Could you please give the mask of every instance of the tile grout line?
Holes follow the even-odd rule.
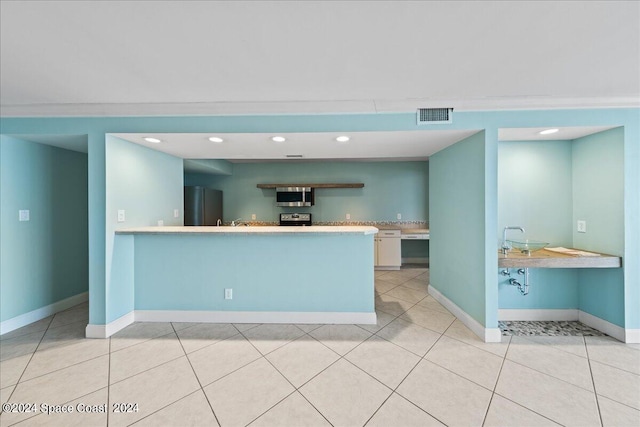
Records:
[[[518,365],[527,369],[531,370],[535,372],[552,378],[559,381],[577,388],[581,390],[593,393],[594,391],[595,390],[590,390],[583,387],[570,382],[564,379],[556,377],[556,376],[546,372],[541,371],[537,369],[518,362],[518,361],[510,359],[508,359],[510,362]]]
[[[22,378],[24,375],[36,352],[40,346],[55,316],[55,313],[51,319],[49,323],[43,333],[36,347],[31,354],[30,358],[17,381],[7,400],[8,403],[16,391],[17,390]],[[23,420],[17,422],[11,425],[14,425],[23,421],[33,418],[38,415],[34,415],[33,417],[28,417]],[[3,410],[0,415],[4,415],[6,414]],[[24,334],[27,335],[29,334]],[[9,360],[11,359],[6,359]]]
[[[32,353],[30,358],[17,381],[14,388],[11,393],[7,399],[8,403],[17,389],[19,384],[20,384],[23,377],[38,349],[42,343],[47,332],[52,322],[55,317],[55,313],[51,319],[38,343],[38,344]]]
[[[424,356],[420,356],[418,362],[414,366],[404,377],[392,391],[392,392],[387,398],[374,413],[370,417],[365,424],[369,422],[382,407],[387,400],[394,394],[396,394],[410,403],[420,410],[436,420],[446,426],[447,424],[442,421],[419,406],[406,397],[397,392],[397,390],[408,377],[416,368],[424,360],[424,358],[429,352],[439,341],[445,333],[453,323],[453,321],[440,335],[436,341],[432,344],[426,352]]]
[[[510,341],[507,350],[503,359],[503,363],[500,370],[492,396],[491,402],[493,400],[493,396],[497,395],[520,407],[525,409],[538,415],[556,424],[561,425],[559,422],[533,409],[523,405],[511,399],[511,398],[501,394],[496,391],[502,370],[506,361],[522,366],[526,368],[533,369],[526,366],[518,363],[510,359],[507,359],[508,352],[511,345],[511,339]],[[540,373],[551,377],[555,379],[560,380],[560,379],[550,375],[534,370],[535,371]]]
[[[593,391],[599,418],[600,424],[602,427],[604,424],[602,418],[602,414],[601,412],[595,380],[593,376],[593,372],[591,364],[591,361],[589,357],[589,351],[588,346],[586,340],[583,335],[583,340],[585,351],[587,355],[587,359],[591,381],[593,386]]]
[[[303,335],[275,349],[268,353],[263,355],[257,347],[241,332],[240,333],[269,364],[294,388],[294,390],[265,411],[260,414],[248,423],[247,426],[254,422],[290,396],[297,392],[332,426],[333,425],[318,408],[309,401],[304,394],[300,392],[298,387],[293,384],[266,356],[291,343],[307,335],[314,339],[316,339],[300,328],[295,326],[303,332]],[[322,372],[340,360],[339,358],[302,385],[299,387],[302,387]]]
[[[204,390],[204,388],[194,368],[182,343],[179,335],[174,327],[173,322],[169,322],[174,332],[183,351],[184,356],[189,364],[196,379],[200,387],[200,389],[204,395],[218,425],[219,426],[221,425],[219,420],[213,408],[208,396]],[[191,394],[184,396],[176,401],[176,402],[185,398]],[[232,326],[237,330],[238,330],[233,324]],[[161,409],[163,409],[170,405],[167,405]],[[175,403],[175,402],[171,403],[171,404]]]
[[[510,338],[508,345],[507,343],[507,348],[503,357],[502,358],[501,364],[492,392],[489,402],[489,403],[485,411],[482,424],[484,426],[490,408],[494,398],[500,377],[511,344],[511,340]]]
[[[109,417],[111,405],[110,397],[111,381],[111,343],[112,345],[111,337],[109,337],[109,344],[108,363],[108,367],[107,390],[107,407],[106,426],[108,427],[109,425]]]

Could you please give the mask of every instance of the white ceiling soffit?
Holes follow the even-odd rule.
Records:
[[[557,128],[551,127],[519,128],[503,128],[499,129],[498,136],[498,141],[533,141],[556,140],[572,140],[611,129],[616,126],[587,126],[583,127],[561,127]],[[544,135],[539,132],[551,129],[559,129],[554,133]]]
[[[374,159],[385,160],[389,159],[398,160],[404,159],[423,160],[438,151],[478,132],[478,130],[453,130],[449,131],[411,131],[371,132],[281,133],[277,134],[249,133],[188,134],[178,133],[112,134],[113,136],[185,159],[225,159],[233,162],[275,160],[301,160],[287,158],[287,155],[302,155],[302,160],[317,159],[339,160]],[[349,142],[339,142],[335,139],[343,134],[350,137]],[[160,139],[162,143],[151,143],[144,140],[145,136]],[[216,135],[225,141],[219,143],[211,142],[208,138]],[[272,142],[272,136],[283,136],[286,140],[282,142]]]
[[[331,1],[263,2],[147,1],[1,1],[0,6],[0,113],[4,116],[78,115],[83,116],[314,113],[413,111],[419,107],[452,107],[459,110],[609,107],[640,105],[640,2],[431,1],[427,2]]]

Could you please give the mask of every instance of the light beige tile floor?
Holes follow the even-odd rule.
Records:
[[[567,425],[619,427],[640,425],[640,346],[624,344],[608,337],[503,337],[502,343],[484,343],[426,292],[430,275],[426,269],[375,272],[378,325],[291,325],[159,323],[134,323],[107,340],[88,340],[83,337],[88,308],[85,303],[0,337],[0,399],[4,402],[66,405],[75,412],[46,414],[40,412],[0,414],[0,426],[241,426],[266,427],[339,426],[525,426]],[[81,413],[77,408],[94,408],[94,413]],[[131,411],[113,412],[114,406]]]

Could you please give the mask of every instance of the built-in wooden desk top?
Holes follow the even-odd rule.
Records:
[[[621,267],[621,258],[617,256],[602,254],[597,254],[600,256],[580,256],[565,254],[544,249],[531,253],[531,255],[526,255],[517,250],[511,250],[506,256],[499,252],[498,266],[509,268],[614,268]],[[594,253],[596,252],[588,251]]]

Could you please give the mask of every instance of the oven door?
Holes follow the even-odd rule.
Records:
[[[309,187],[278,187],[276,190],[276,206],[294,207],[313,206],[313,190]]]

